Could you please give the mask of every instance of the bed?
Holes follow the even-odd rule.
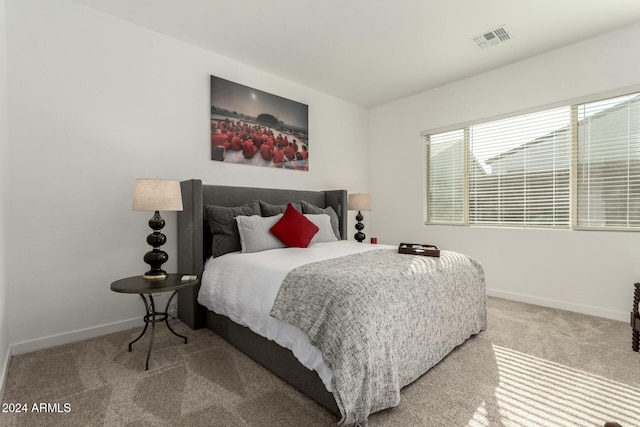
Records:
[[[240,350],[339,417],[343,425],[366,424],[367,414],[399,404],[399,389],[415,380],[466,339],[486,328],[486,302],[484,276],[481,265],[462,255],[444,251],[440,259],[396,254],[392,247],[368,245],[347,241],[347,194],[345,190],[310,191],[203,185],[199,179],[181,182],[184,210],[178,213],[178,270],[197,273],[201,281],[197,286],[179,292],[179,318],[191,328],[207,327]],[[207,211],[211,206],[236,208],[255,202],[281,206],[291,202],[309,204],[319,209],[332,210],[337,218],[331,225],[338,241],[312,244],[306,249],[280,248],[249,254],[234,252],[214,258],[216,248],[207,219]],[[271,317],[257,323],[279,322],[304,338],[291,338],[295,343],[284,342],[244,319],[233,310],[209,302],[226,298],[215,293],[226,286],[234,293],[258,278],[265,277],[253,298],[261,300]],[[253,279],[244,273],[244,286],[226,284],[228,278],[250,262],[265,265],[268,270],[258,271]],[[368,264],[385,266],[369,278],[356,266]],[[416,285],[426,276],[439,277],[440,287]],[[269,281],[275,281],[275,292],[261,293]],[[417,305],[416,291],[432,302]],[[351,292],[363,283],[369,285],[362,295]],[[430,323],[432,329],[420,334],[419,323]],[[363,312],[357,320],[345,320],[352,311]],[[347,297],[333,298],[343,288],[350,289]],[[336,310],[332,318],[326,318],[325,306]],[[325,326],[334,323],[339,333],[325,331]],[[403,326],[403,318],[420,320]],[[376,400],[375,396],[380,390],[388,396]],[[228,299],[244,301],[250,294]],[[407,264],[396,272],[396,264]],[[365,299],[372,300],[371,304],[360,303]],[[310,256],[311,261],[296,261]],[[413,366],[412,360],[422,359]],[[288,331],[279,335],[294,335]]]

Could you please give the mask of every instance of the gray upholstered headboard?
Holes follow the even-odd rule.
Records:
[[[177,214],[178,224],[178,271],[182,273],[192,273],[201,278],[205,261],[210,253],[211,235],[205,216],[205,205],[214,205],[230,207],[243,205],[254,200],[261,200],[273,204],[282,204],[303,200],[323,208],[331,206],[338,214],[340,235],[344,241],[347,237],[346,227],[347,221],[347,190],[314,191],[209,185],[203,185],[201,180],[193,179],[181,182],[181,187],[184,210]],[[179,291],[179,318],[193,329],[205,326],[205,309],[197,303],[199,285]]]

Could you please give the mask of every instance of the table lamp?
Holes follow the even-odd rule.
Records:
[[[370,198],[369,194],[363,193],[359,193],[355,194],[350,194],[348,198],[348,210],[357,210],[358,212],[355,218],[357,221],[355,227],[357,231],[354,235],[355,240],[361,242],[366,238],[365,234],[361,231],[364,229],[364,225],[362,223],[363,217],[360,211],[370,211],[371,209]]]
[[[159,211],[183,211],[183,206],[180,185],[178,181],[159,179],[136,179],[133,206],[133,211],[154,211],[155,213],[149,221],[149,225],[153,232],[147,236],[146,242],[154,248],[145,254],[143,260],[150,265],[150,270],[143,275],[143,278],[153,280],[161,280],[167,278],[167,273],[161,269],[162,264],[168,260],[168,254],[159,248],[166,242],[166,236],[159,231],[165,226],[165,221],[160,215]]]

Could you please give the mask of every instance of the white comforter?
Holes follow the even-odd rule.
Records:
[[[306,248],[283,248],[253,253],[244,253],[236,252],[209,259],[205,266],[198,298],[199,303],[214,312],[228,317],[235,322],[248,328],[260,335],[274,341],[283,347],[290,349],[303,366],[316,371],[328,390],[332,391],[331,380],[333,374],[323,361],[320,351],[310,343],[308,336],[302,331],[288,323],[272,318],[269,314],[283,280],[292,269],[300,265],[381,248],[395,248],[387,245],[373,245],[348,241],[338,241],[327,243],[315,243]]]

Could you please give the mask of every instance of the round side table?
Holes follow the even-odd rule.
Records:
[[[148,370],[150,357],[153,346],[156,322],[164,322],[169,330],[175,335],[183,339],[185,344],[187,343],[187,337],[179,334],[174,331],[169,322],[168,309],[173,299],[179,290],[185,288],[196,285],[198,282],[197,276],[181,274],[168,274],[166,278],[161,280],[153,280],[145,279],[141,276],[136,276],[123,279],[116,281],[111,284],[111,290],[115,292],[124,293],[132,293],[139,294],[145,305],[146,313],[143,318],[145,323],[144,328],[138,337],[128,344],[129,353],[132,351],[132,345],[140,339],[146,332],[149,324],[151,324],[151,338],[146,359],[145,370]],[[166,305],[164,312],[160,311],[156,311],[153,294],[159,293],[173,291]]]

